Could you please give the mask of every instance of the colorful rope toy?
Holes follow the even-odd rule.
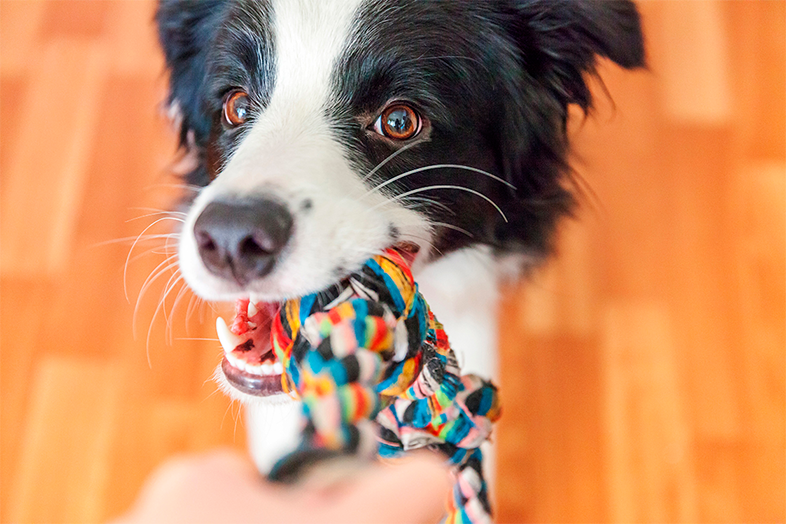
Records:
[[[481,445],[489,436],[501,412],[495,385],[474,375],[462,375],[446,334],[419,292],[406,260],[397,250],[389,249],[371,259],[356,273],[331,289],[286,302],[274,320],[271,334],[273,350],[286,371],[282,376],[285,391],[296,392],[302,401],[307,423],[298,449],[278,462],[270,474],[272,479],[285,479],[296,474],[300,467],[326,457],[343,454],[395,457],[406,451],[425,447],[443,452],[452,466],[455,482],[445,523],[490,522],[491,512],[482,467]]]

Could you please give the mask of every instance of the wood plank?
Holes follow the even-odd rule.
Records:
[[[54,356],[43,359],[35,372],[31,393],[30,409],[23,431],[23,443],[10,496],[9,522],[98,522],[102,517],[108,477],[108,461],[111,454],[112,433],[117,423],[121,373],[115,362],[90,359],[68,358]]]
[[[233,447],[242,453],[246,448],[245,434],[242,419],[235,423],[235,418],[240,416],[238,405],[230,406],[230,400],[218,391],[210,378],[217,363],[217,352],[213,344],[187,341],[197,353],[187,352],[186,341],[181,341],[178,345],[184,358],[196,358],[201,371],[194,374],[186,373],[179,369],[148,368],[143,354],[133,354],[139,344],[126,344],[123,370],[137,379],[125,386],[122,405],[123,418],[119,420],[113,445],[114,451],[109,463],[112,480],[109,485],[104,517],[115,517],[125,512],[135,499],[141,486],[154,469],[163,461],[175,454],[205,451],[220,446]],[[186,395],[181,391],[162,392],[157,383],[165,371],[182,374],[194,384],[193,395]],[[191,333],[198,338],[202,333]]]
[[[739,440],[735,441],[703,439],[696,439],[694,447],[695,473],[697,485],[699,489],[698,510],[701,522],[737,522],[749,520],[745,517],[754,515],[743,510],[744,485],[742,486],[740,473],[737,469],[740,459],[744,455],[745,447]],[[750,519],[759,523],[758,519]]]
[[[686,413],[685,396],[677,356],[681,350],[675,343],[668,311],[662,304],[611,304],[606,308],[602,346],[604,393],[604,425],[606,429],[606,452],[608,463],[608,486],[611,522],[695,522],[699,520],[698,497],[693,458],[693,436]],[[728,519],[735,522],[739,515],[729,514]]]
[[[528,326],[531,319],[517,293],[512,293],[505,299],[502,338],[503,351],[500,384],[504,414],[495,437],[498,451],[498,481],[495,486],[500,522],[602,522],[607,520],[606,486],[602,477],[604,450],[601,424],[601,367],[597,338],[553,333],[545,335],[539,331],[523,336],[520,327]]]
[[[742,397],[744,433],[735,464],[743,499],[744,514],[752,520],[774,522],[786,515],[786,458],[783,451],[786,440],[786,414],[783,385],[786,381],[786,324],[783,320],[783,312],[786,307],[786,224],[783,219],[786,196],[786,162],[756,162],[743,167],[735,176],[732,206],[740,219],[736,222],[738,245],[735,254],[736,273],[740,282],[738,302],[738,324],[745,350],[738,356],[738,375],[743,387]],[[769,485],[771,489],[757,489],[762,484]]]
[[[22,121],[23,107],[20,102],[23,98],[27,89],[27,83],[25,77],[0,76],[0,110],[2,110],[2,117],[0,121],[0,158],[0,172],[6,172],[10,165],[11,151],[15,150],[18,139],[18,131]],[[4,177],[0,177],[0,194],[4,189]]]
[[[42,22],[41,32],[53,39],[78,37],[79,38],[95,38],[102,33],[106,24],[107,14],[113,2],[108,2],[104,0],[80,0],[79,8],[75,9],[71,4],[72,0],[48,0],[45,13]]]
[[[133,322],[135,300],[140,285],[163,257],[153,255],[136,261],[136,256],[153,248],[164,247],[164,239],[140,243],[132,254],[128,267],[128,304],[124,288],[124,270],[132,242],[158,215],[137,220],[130,219],[150,214],[148,207],[161,209],[172,207],[177,197],[168,187],[149,192],[145,188],[169,179],[162,169],[164,151],[170,146],[165,123],[157,120],[154,107],[159,99],[156,87],[141,79],[110,76],[104,83],[104,89],[94,102],[98,112],[94,126],[102,131],[95,137],[86,165],[79,213],[76,217],[70,255],[52,299],[52,309],[49,316],[52,327],[83,352],[118,355],[134,337]],[[139,314],[139,342],[133,348],[140,359],[145,371],[150,372],[146,361],[148,310],[143,307]],[[105,333],[108,329],[116,339],[105,340],[106,346],[96,343],[96,330]],[[148,297],[154,301],[146,306],[156,307],[158,288]],[[165,340],[151,337],[154,352]],[[173,232],[172,227],[151,232]],[[188,373],[177,377],[187,379]]]
[[[664,156],[660,147],[661,133],[657,104],[652,103],[661,97],[657,84],[652,81],[652,73],[640,71],[632,72],[623,71],[607,62],[601,62],[601,70],[604,86],[596,85],[596,107],[590,117],[577,123],[572,135],[574,148],[573,165],[594,194],[589,202],[582,202],[580,219],[587,227],[592,240],[587,248],[592,263],[595,292],[602,296],[631,298],[654,297],[663,298],[669,287],[668,267],[662,262],[663,250],[671,233],[666,218],[670,216],[669,196],[663,183],[661,163]],[[652,3],[644,3],[641,8],[652,7]],[[603,89],[611,93],[605,97]],[[645,10],[645,17],[652,15]]]
[[[786,149],[786,56],[786,2],[779,0],[762,0],[751,2],[737,0],[722,3],[725,14],[724,21],[728,29],[731,77],[731,82],[734,92],[735,115],[734,121],[741,157],[757,162],[781,160]]]
[[[571,221],[560,230],[559,255],[547,265],[537,269],[528,286],[522,288],[519,296],[528,334],[548,337],[566,334],[588,336],[597,331],[597,290],[593,285],[597,265],[592,257],[591,246],[593,239],[591,225]]]
[[[152,83],[164,81],[162,73],[164,69],[163,58],[159,51],[156,30],[154,23],[155,3],[150,1],[130,0],[115,0],[111,2],[103,2],[109,5],[103,38],[110,50],[113,58],[111,66],[115,75],[129,77],[143,78]]]
[[[39,39],[41,35],[41,25],[48,6],[45,0],[25,0],[23,1],[6,1],[0,2],[0,78],[23,77],[39,64],[40,50]]]
[[[669,126],[664,131],[663,147],[670,149],[682,143],[664,162],[663,183],[671,193],[671,235],[664,247],[672,256],[667,266],[673,284],[669,290],[680,347],[692,348],[685,356],[691,372],[687,376],[692,401],[691,416],[695,418],[697,435],[708,437],[735,440],[741,432],[739,397],[735,390],[738,384],[733,356],[740,346],[741,340],[732,325],[735,303],[736,282],[732,263],[723,240],[730,237],[732,219],[727,213],[727,194],[731,178],[731,141],[728,127],[712,128],[701,126]]]
[[[724,25],[723,1],[715,0],[687,2],[659,2],[662,19],[657,36],[662,47],[660,66],[662,78],[664,110],[669,119],[680,124],[692,124],[715,125],[727,123],[732,117],[732,104],[730,78],[729,41]]]
[[[0,279],[0,348],[2,352],[2,364],[0,368],[0,465],[0,494],[10,493],[12,481],[16,477],[14,468],[23,440],[21,429],[24,425],[33,388],[32,376],[41,351],[41,334],[46,332],[46,316],[40,313],[48,308],[53,287],[49,281],[21,281]],[[0,521],[10,523],[7,500],[4,496],[0,505]]]
[[[0,257],[0,270],[7,275],[53,274],[63,270],[69,256],[84,185],[88,159],[96,131],[97,103],[106,75],[106,54],[102,47],[93,43],[74,40],[54,40],[45,47],[39,67],[33,74],[23,105],[25,109],[16,149],[11,154],[11,164],[4,177],[3,193],[0,197],[0,231],[3,247]],[[17,228],[16,224],[28,224],[29,229]],[[31,176],[37,181],[34,185],[28,182]]]

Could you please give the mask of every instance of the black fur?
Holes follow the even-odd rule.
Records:
[[[596,56],[605,56],[626,68],[643,67],[645,60],[639,16],[634,4],[626,0],[451,0],[392,0],[365,2],[354,25],[364,44],[346,50],[334,74],[335,90],[346,103],[330,109],[329,117],[361,176],[390,155],[398,147],[369,133],[363,117],[377,113],[390,99],[408,99],[428,118],[431,138],[402,152],[377,172],[376,184],[412,168],[436,164],[462,164],[487,171],[515,185],[515,190],[491,178],[460,169],[434,169],[403,179],[391,187],[396,195],[430,185],[461,185],[485,195],[498,204],[504,216],[472,193],[438,188],[414,196],[438,201],[424,206],[416,197],[402,201],[450,227],[439,228],[436,251],[444,253],[472,243],[486,244],[505,251],[523,251],[537,255],[549,252],[557,219],[571,211],[575,201],[568,187],[566,120],[570,103],[589,111],[593,100],[585,79],[595,73]],[[241,136],[242,130],[225,130],[220,121],[221,97],[234,85],[246,85],[258,112],[262,112],[273,86],[275,43],[270,35],[269,7],[265,1],[231,0],[163,0],[156,17],[171,76],[171,97],[182,109],[181,144],[185,146],[190,131],[203,163],[188,177],[191,183],[208,184]]]
[[[170,102],[178,102],[182,115],[180,138],[181,146],[187,146],[187,134],[189,130],[195,133],[197,147],[204,147],[210,130],[211,117],[203,110],[203,99],[206,86],[206,57],[212,48],[213,41],[219,26],[226,17],[229,0],[166,0],[160,2],[156,17],[160,41],[164,50],[166,63],[170,73]]]

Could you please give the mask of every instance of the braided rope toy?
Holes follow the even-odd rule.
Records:
[[[319,459],[348,453],[366,456],[397,457],[406,451],[425,447],[442,452],[453,466],[454,488],[447,506],[446,523],[469,523],[490,522],[491,512],[482,467],[482,453],[479,446],[488,438],[500,412],[496,386],[474,375],[462,375],[446,334],[420,293],[405,259],[397,250],[389,249],[381,255],[373,257],[357,273],[329,290],[287,301],[274,319],[271,334],[273,349],[285,371],[282,375],[283,390],[302,399],[306,425],[298,448],[280,460],[270,473],[270,478],[281,480],[294,476],[301,467]]]

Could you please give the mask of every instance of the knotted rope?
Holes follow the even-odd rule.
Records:
[[[462,375],[446,334],[420,293],[406,261],[399,252],[390,249],[366,262],[360,271],[331,289],[288,301],[274,320],[271,336],[274,350],[285,369],[282,379],[285,391],[296,392],[302,401],[306,423],[300,447],[279,462],[270,475],[279,480],[295,474],[301,467],[321,458],[350,453],[368,456],[396,457],[406,451],[426,447],[443,452],[452,466],[455,482],[445,523],[489,522],[491,513],[482,467],[482,454],[479,447],[489,436],[500,411],[496,386],[474,375]]]

